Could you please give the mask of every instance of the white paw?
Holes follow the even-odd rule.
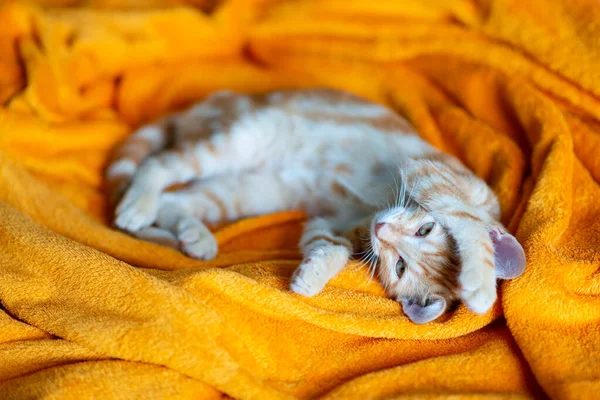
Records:
[[[118,227],[126,231],[132,232],[136,232],[143,228],[147,227],[155,222],[159,205],[159,195],[150,191],[145,191],[139,188],[131,187],[117,208],[115,214],[116,214],[115,223]]]
[[[459,277],[459,282],[463,291],[472,291],[476,290],[481,287],[483,283],[484,275],[480,268],[470,268],[461,270]]]
[[[310,258],[303,261],[300,265],[294,272],[291,279],[290,289],[294,292],[308,297],[312,297],[322,291],[328,280],[315,269],[314,261]]]
[[[181,222],[178,229],[178,238],[180,242],[180,249],[189,256],[196,259],[205,260],[210,260],[214,259],[218,251],[218,245],[216,240],[212,233],[200,222],[197,219],[189,218]]]
[[[196,259],[203,260],[211,260],[215,258],[217,254],[218,250],[218,245],[215,239],[212,235],[208,236],[208,235],[200,239],[192,242],[180,242],[180,246],[181,250],[191,257]]]
[[[496,279],[494,271],[486,266],[484,266],[480,269],[474,269],[467,271],[470,273],[461,273],[459,279],[462,286],[461,297],[464,302],[470,310],[478,314],[486,314],[495,302],[497,298],[496,283]],[[485,270],[487,267],[489,271]]]
[[[291,279],[290,289],[294,292],[309,297],[313,296],[321,292],[329,280],[335,276],[345,265],[349,257],[349,252],[345,247],[339,246],[329,246],[316,249],[306,258],[302,262],[294,272]]]

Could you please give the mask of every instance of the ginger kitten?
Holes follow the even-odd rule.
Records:
[[[343,92],[325,89],[281,91],[253,96],[224,91],[217,92],[186,111],[170,115],[135,132],[118,150],[106,174],[111,199],[116,203],[115,226],[139,237],[175,247],[197,259],[212,259],[217,254],[217,243],[203,222],[230,221],[249,216],[291,209],[303,209],[311,216],[300,242],[304,259],[292,276],[291,291],[308,296],[316,295],[343,268],[351,256],[366,251],[368,261],[376,265],[380,279],[390,297],[400,302],[406,315],[415,323],[426,323],[441,316],[453,301],[462,300],[475,313],[486,313],[496,300],[496,278],[509,279],[519,276],[525,268],[525,255],[520,245],[498,220],[500,213],[498,201],[488,186],[453,157],[440,152],[418,137],[405,120],[384,107]],[[192,182],[181,190],[165,191],[172,184]]]

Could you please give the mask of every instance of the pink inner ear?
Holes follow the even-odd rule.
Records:
[[[501,279],[512,279],[520,276],[524,271],[526,264],[525,252],[514,236],[496,229],[490,229],[490,235],[494,244],[495,268],[497,277]]]

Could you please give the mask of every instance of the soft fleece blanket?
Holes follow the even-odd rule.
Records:
[[[313,398],[519,398],[596,399],[600,392],[600,40],[600,4],[595,0],[355,0],[235,1],[215,2],[205,1],[186,6],[167,1],[136,2],[88,1],[80,8],[66,7],[80,2],[4,3],[0,8],[0,385],[1,399],[219,398],[262,399]],[[220,87],[250,92],[302,86],[327,86],[345,89],[386,104],[408,118],[429,142],[459,157],[492,186],[501,200],[503,219],[523,244],[529,262],[523,277],[500,285],[500,300],[489,314],[478,317],[462,306],[444,319],[424,325],[412,324],[359,263],[350,264],[321,294],[311,299],[292,294],[286,289],[299,257],[295,248],[304,215],[292,211],[215,227],[222,253],[212,262],[193,261],[170,249],[139,241],[112,229],[102,189],[102,173],[111,149],[139,124],[188,105]]]

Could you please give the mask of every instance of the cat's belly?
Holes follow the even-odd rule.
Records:
[[[361,163],[337,162],[291,165],[276,172],[286,187],[288,192],[292,192],[297,200],[297,207],[302,209],[312,216],[329,216],[342,214],[369,214],[378,207],[390,201],[393,197],[393,193],[399,193],[399,175],[394,165],[363,160]]]

